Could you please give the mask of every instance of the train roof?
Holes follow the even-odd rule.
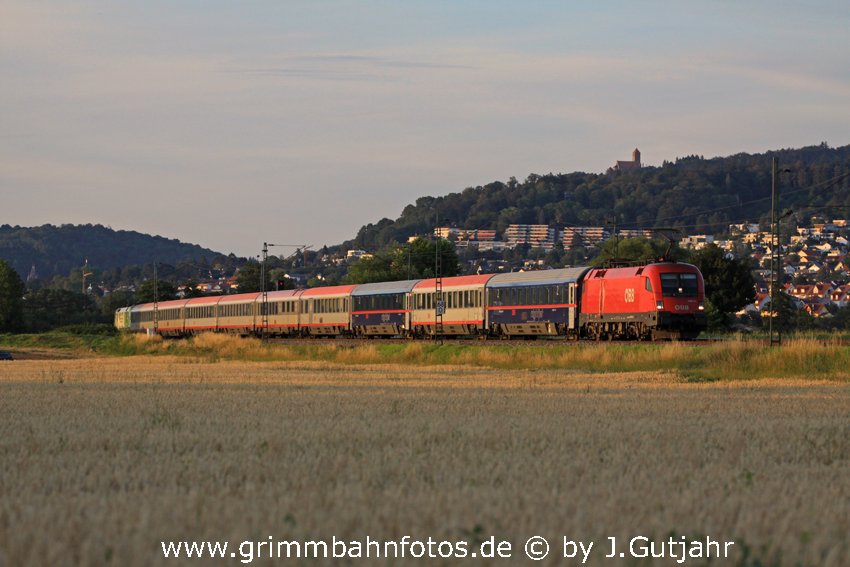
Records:
[[[340,286],[317,287],[304,290],[302,294],[302,298],[312,297],[334,295],[340,296],[345,295],[350,295],[352,291],[357,285],[338,285]]]
[[[551,285],[566,283],[573,283],[579,280],[590,268],[588,267],[576,267],[570,268],[523,272],[514,272],[494,275],[487,284],[487,288],[517,287],[526,286]]]
[[[185,305],[186,301],[185,299],[181,299],[177,300],[173,300],[161,301],[157,303],[157,310],[181,307]],[[145,311],[154,309],[154,304],[152,301],[151,303],[139,304],[126,308],[130,311]]]
[[[656,262],[643,265],[616,267],[605,267],[593,268],[588,275],[589,278],[625,278],[646,275],[655,272],[690,272],[699,271],[697,267],[691,264],[679,262]]]
[[[357,285],[350,295],[354,296],[373,295],[401,293],[406,293],[411,291],[421,280],[403,280],[405,281],[386,282],[363,284]]]
[[[448,277],[442,278],[442,288],[470,286],[482,286],[488,282],[493,276],[492,274],[486,274],[484,275],[477,275]],[[436,285],[436,280],[432,278],[430,279],[422,280],[413,287],[417,291],[435,289]]]
[[[189,299],[185,303],[186,306],[205,305],[217,304],[224,296],[218,295],[213,296],[209,296],[197,297]]]
[[[301,289],[296,290],[291,290],[269,291],[267,294],[269,302],[273,300],[290,299],[295,298],[301,295],[305,290]]]
[[[253,302],[263,294],[257,292],[255,293],[249,293],[237,294],[221,296],[219,303],[226,303]]]

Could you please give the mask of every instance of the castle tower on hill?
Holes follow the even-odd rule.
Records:
[[[641,165],[640,156],[640,152],[636,147],[632,153],[632,161],[622,161],[618,160],[613,168],[618,171],[624,171],[635,170],[640,169]]]

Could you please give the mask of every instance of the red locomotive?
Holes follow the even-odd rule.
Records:
[[[579,321],[583,336],[594,339],[612,338],[625,339],[694,339],[707,325],[704,304],[705,291],[702,275],[696,267],[689,264],[670,262],[660,262],[639,266],[592,269],[585,274],[581,288],[581,301]]]

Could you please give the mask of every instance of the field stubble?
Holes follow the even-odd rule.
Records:
[[[18,362],[3,367],[0,377],[0,565],[147,565],[160,563],[160,540],[304,539],[426,538],[457,540],[490,535],[513,542],[515,560],[493,564],[533,563],[520,557],[524,540],[535,534],[548,538],[557,552],[539,564],[554,565],[561,536],[598,542],[589,565],[646,565],[652,563],[602,559],[607,536],[666,538],[671,533],[738,541],[735,558],[712,565],[813,565],[837,567],[850,564],[850,505],[848,384],[794,379],[684,384],[674,371],[588,374],[559,370],[498,370],[460,366],[343,365],[325,362],[214,362],[201,358],[162,356]],[[459,563],[420,559],[426,565]]]

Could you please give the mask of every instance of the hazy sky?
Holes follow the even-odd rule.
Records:
[[[405,205],[424,195],[441,195],[513,176],[578,171],[601,172],[639,146],[644,162],[653,165],[689,154],[713,156],[816,144],[850,144],[850,7],[843,1],[568,2],[564,1],[158,1],[110,2],[0,0],[0,224],[95,223],[167,236],[242,255],[256,255],[264,242],[334,244],[353,236],[361,224],[398,216]]]

